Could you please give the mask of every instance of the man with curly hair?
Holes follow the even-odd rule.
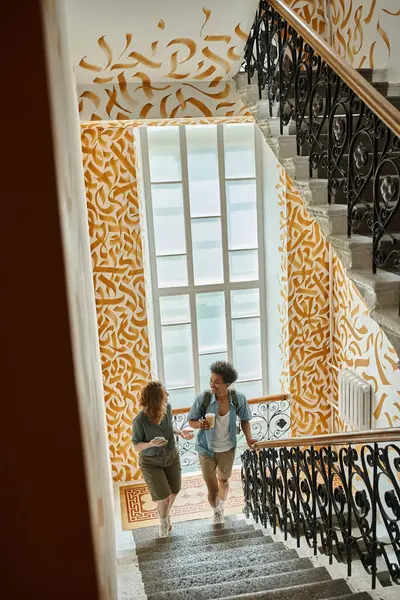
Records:
[[[239,375],[231,363],[223,361],[217,361],[211,365],[210,390],[203,392],[196,398],[188,416],[190,426],[194,429],[198,429],[196,447],[199,457],[203,478],[207,486],[209,503],[213,510],[213,524],[223,524],[224,514],[224,506],[229,490],[229,482],[235,457],[237,442],[237,432],[236,419],[240,418],[242,430],[250,447],[256,440],[252,438],[250,421],[252,414],[245,396],[241,393],[229,388],[237,379]],[[215,419],[205,418],[207,413],[213,415]]]

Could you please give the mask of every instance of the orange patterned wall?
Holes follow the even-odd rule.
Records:
[[[340,261],[334,256],[332,289],[333,299],[333,354],[330,345],[329,267],[328,246],[318,224],[308,215],[301,197],[280,166],[280,182],[277,187],[280,210],[281,302],[279,309],[281,324],[281,336],[280,345],[282,366],[281,381],[281,392],[291,392],[293,400],[293,411],[294,425],[291,435],[303,435],[329,431],[330,400],[338,401],[337,371],[330,368],[328,362],[340,369],[349,368],[371,383],[374,395],[372,427],[390,427],[398,425],[400,418],[400,371],[397,367],[398,357],[376,322],[371,319],[363,300],[354,284],[348,279]],[[346,428],[335,413],[335,432]]]
[[[278,201],[281,208],[280,218],[281,236],[281,303],[280,312],[282,325],[281,349],[284,368],[282,374],[282,391],[290,390],[293,401],[292,410],[293,425],[292,435],[308,435],[327,432],[329,427],[330,408],[328,402],[330,394],[330,371],[328,366],[330,330],[329,309],[329,279],[328,246],[317,223],[308,215],[303,200],[281,166],[281,172],[278,187]]]
[[[127,481],[138,475],[137,457],[132,447],[131,436],[132,420],[138,409],[137,392],[150,377],[150,357],[147,326],[143,262],[132,125],[126,126],[120,124],[116,126],[83,127],[82,134],[83,163],[87,200],[93,271],[104,387],[109,446],[114,481]]]
[[[81,135],[93,270],[99,334],[110,457],[114,481],[127,481],[139,478],[140,472],[131,439],[132,420],[139,410],[137,393],[151,376],[151,363],[147,322],[144,272],[136,159],[134,145],[134,128],[145,125],[154,126],[232,122],[232,119],[213,119],[173,120],[167,119],[159,121],[131,121],[122,123],[115,121],[82,125]],[[235,118],[233,122],[248,122],[251,118]]]
[[[397,59],[400,48],[398,40],[398,29],[400,22],[400,11],[397,0],[327,0],[286,0],[287,4],[294,10],[316,31],[329,41],[340,55],[347,60],[356,68],[383,68],[397,66],[393,64]]]
[[[339,54],[344,57],[356,68],[384,68],[390,64],[393,51],[397,55],[396,46],[397,42],[400,12],[397,0],[348,0],[329,0],[329,20],[331,24],[331,30],[332,44]]]
[[[347,277],[340,261],[335,257],[333,263],[333,275],[334,324],[333,337],[334,345],[333,364],[339,368],[348,368],[355,371],[372,385],[374,395],[373,412],[373,427],[390,427],[399,425],[400,417],[400,371],[397,367],[398,358],[394,349],[389,343],[376,322],[368,316],[368,310],[356,287]],[[337,377],[335,373],[334,377],[333,400],[338,400]],[[343,425],[336,416],[335,427],[337,431],[343,430]]]
[[[324,0],[285,0],[286,3],[303,19],[312,27],[312,29],[324,37],[326,37],[327,31],[326,17],[325,13]]]

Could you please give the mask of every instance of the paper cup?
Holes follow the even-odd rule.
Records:
[[[208,422],[211,428],[214,427],[215,423],[215,414],[213,413],[207,413],[205,416],[206,421]]]

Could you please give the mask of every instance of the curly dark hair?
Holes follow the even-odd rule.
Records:
[[[226,385],[230,385],[234,383],[238,378],[238,374],[236,370],[231,363],[224,361],[215,361],[210,367],[210,372],[221,377],[222,377],[223,381]]]
[[[140,393],[140,405],[153,423],[158,424],[162,421],[166,411],[166,405],[163,401],[163,393],[164,387],[162,383],[158,381],[149,381],[142,389]]]

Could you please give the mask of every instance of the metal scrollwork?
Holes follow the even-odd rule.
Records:
[[[374,273],[379,268],[400,274],[400,140],[341,79],[331,68],[267,1],[262,0],[249,37],[242,67],[251,78],[257,71],[260,98],[268,99],[270,118],[279,118],[280,134],[296,134],[297,154],[309,157],[310,176],[327,179],[329,202],[347,205],[348,237],[358,234],[372,238],[373,258],[371,269]]]
[[[252,416],[251,424],[252,430],[252,436],[258,441],[284,438],[289,436],[291,427],[290,400],[278,400],[271,402],[261,402],[257,404],[251,404]],[[195,448],[195,437],[191,440],[184,440],[180,436],[176,436],[176,442],[179,450],[183,472],[191,472],[199,470],[200,466],[197,452]],[[237,437],[237,448],[234,465],[241,465],[241,454],[247,447],[247,442],[242,431]],[[173,424],[175,428],[183,429],[188,426],[187,418],[188,412],[173,415]]]
[[[353,558],[357,558],[372,579],[372,587],[375,587],[378,570],[387,570],[394,584],[400,584],[400,447],[393,443],[384,446],[364,444],[357,448],[350,446],[312,448],[279,448],[269,447],[257,451],[249,450],[242,454],[242,477],[245,493],[245,512],[273,529],[279,527],[286,537],[290,535],[298,540],[299,545],[303,540],[316,554],[319,548],[331,558],[335,556],[340,560],[347,563],[350,576]]]

